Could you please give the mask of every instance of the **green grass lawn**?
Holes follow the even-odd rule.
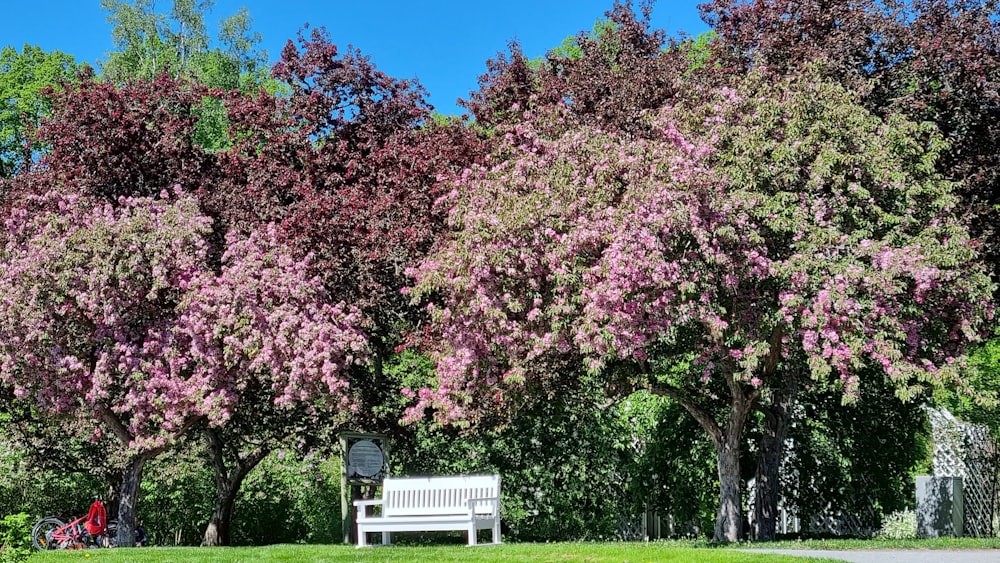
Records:
[[[261,547],[212,548],[179,547],[175,548],[137,548],[99,549],[35,553],[28,563],[183,563],[229,563],[302,562],[329,563],[366,562],[489,563],[543,562],[548,563],[578,562],[595,563],[651,563],[655,562],[740,563],[779,563],[806,562],[806,558],[749,553],[727,549],[690,547],[672,543],[579,543],[486,545],[477,547],[453,546],[418,547],[410,546],[358,549],[348,546],[298,545],[280,545]],[[816,563],[822,560],[807,560]]]
[[[734,544],[727,546],[718,546],[705,542],[676,541],[641,543],[595,543],[585,542],[538,544],[525,543],[496,546],[485,545],[471,548],[460,545],[375,547],[360,550],[350,546],[332,545],[280,545],[260,547],[206,548],[187,547],[99,549],[35,553],[28,563],[266,563],[270,562],[361,563],[415,562],[508,563],[527,562],[550,563],[576,562],[595,563],[652,563],[656,562],[739,563],[817,563],[823,560],[738,551],[752,548],[837,550],[852,549],[1000,549],[1000,538],[942,538],[931,540],[813,540]]]

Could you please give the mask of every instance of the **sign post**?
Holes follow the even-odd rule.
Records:
[[[340,444],[341,458],[341,493],[343,540],[345,544],[353,544],[357,543],[356,510],[352,501],[362,499],[362,486],[366,487],[369,499],[373,494],[375,487],[381,484],[388,472],[388,437],[378,434],[345,432],[338,435]]]

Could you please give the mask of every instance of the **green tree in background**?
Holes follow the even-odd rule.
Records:
[[[33,152],[40,148],[29,133],[41,118],[49,113],[51,107],[48,99],[41,95],[42,90],[72,80],[78,67],[71,56],[58,51],[46,52],[39,47],[25,44],[20,52],[10,45],[0,49],[0,178],[7,178],[19,172],[31,161]]]
[[[108,13],[108,20],[112,25],[112,36],[117,50],[108,54],[108,59],[101,65],[104,79],[118,84],[139,79],[151,80],[162,73],[213,89],[252,91],[264,87],[273,92],[281,86],[270,79],[266,52],[257,48],[262,38],[260,33],[252,31],[253,21],[247,9],[243,8],[220,21],[217,43],[213,45],[206,26],[206,16],[214,6],[213,0],[174,0],[168,13],[157,12],[156,0],[102,0],[101,5]],[[229,124],[222,99],[217,95],[205,95],[197,112],[199,118],[194,140],[200,146],[211,151],[223,150],[231,144],[228,135]]]
[[[164,39],[161,35],[163,16],[155,15],[155,0],[138,0],[134,3],[123,0],[102,0],[102,7],[109,12],[108,21],[113,25],[112,34],[113,40],[119,51],[109,53],[109,59],[102,66],[103,74],[113,80],[123,80],[127,78],[140,76],[150,78],[162,71],[169,57],[168,48]]]
[[[970,385],[980,392],[979,397],[952,390],[943,391],[936,394],[934,398],[937,404],[943,406],[964,421],[988,426],[995,440],[1000,436],[1000,407],[997,403],[997,397],[1000,393],[1000,328],[992,338],[975,347],[970,354],[968,376]]]
[[[266,77],[266,53],[257,49],[262,35],[252,31],[252,19],[245,8],[222,20],[219,25],[218,46],[213,46],[205,23],[206,15],[214,6],[213,0],[174,0],[168,13],[157,12],[156,0],[102,0],[101,5],[108,13],[108,20],[112,25],[112,36],[117,50],[109,53],[108,60],[102,64],[102,71],[106,79],[116,82],[138,79],[151,79],[160,73],[167,72],[176,78],[183,77],[210,87],[229,89],[259,86]]]

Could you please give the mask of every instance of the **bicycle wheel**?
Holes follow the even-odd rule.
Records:
[[[52,533],[56,530],[66,525],[60,520],[53,517],[49,517],[41,520],[34,526],[32,533],[32,543],[35,548],[39,550],[58,549],[65,547],[63,543],[52,539]]]

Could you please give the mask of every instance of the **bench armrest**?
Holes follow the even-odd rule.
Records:
[[[487,502],[492,505],[492,516],[496,517],[499,513],[500,501],[500,497],[481,497],[477,498],[471,498],[467,499],[468,507],[470,514],[471,515],[475,513],[475,505],[478,503]]]
[[[365,519],[368,515],[368,507],[373,506],[378,506],[383,504],[384,500],[382,499],[377,499],[373,500],[357,500],[353,502],[354,505],[357,509],[359,519]]]

